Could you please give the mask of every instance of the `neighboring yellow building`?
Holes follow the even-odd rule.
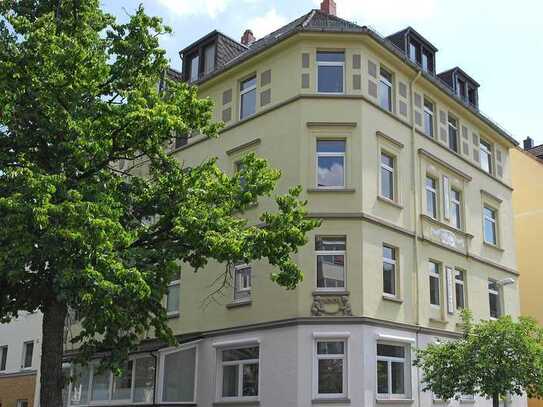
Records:
[[[521,312],[523,315],[535,317],[542,326],[543,324],[543,160],[536,157],[533,151],[543,150],[543,146],[538,150],[532,146],[527,146],[525,141],[526,152],[519,148],[511,150],[512,181],[514,189],[513,198],[513,205],[515,224],[515,231],[518,269],[521,275],[519,280]],[[543,407],[543,400],[529,400],[529,407]]]

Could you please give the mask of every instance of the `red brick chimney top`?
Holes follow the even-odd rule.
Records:
[[[323,0],[321,3],[320,8],[321,12],[331,15],[336,15],[336,4],[334,0]]]
[[[253,34],[253,33],[250,29],[246,29],[241,39],[241,43],[246,46],[248,46],[252,44],[256,39]]]

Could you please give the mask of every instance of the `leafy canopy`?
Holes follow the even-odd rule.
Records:
[[[533,319],[522,317],[516,322],[509,316],[504,316],[496,320],[483,321],[477,324],[472,323],[471,314],[465,310],[464,316],[465,330],[463,337],[459,340],[433,343],[418,351],[418,358],[414,363],[423,370],[424,391],[431,391],[438,397],[445,400],[458,398],[462,395],[476,395],[497,400],[507,397],[508,394],[521,395],[525,393],[532,398],[543,398],[543,330]]]
[[[159,37],[169,32],[160,19],[147,16],[141,6],[123,25],[99,9],[99,0],[11,0],[0,3],[0,269],[0,322],[8,322],[21,311],[74,310],[81,320],[81,331],[77,338],[84,356],[106,349],[111,351],[112,362],[120,362],[149,329],[162,339],[173,341],[162,304],[168,282],[184,263],[197,270],[205,267],[210,258],[225,263],[266,259],[276,267],[271,280],[291,290],[302,280],[302,272],[289,256],[306,242],[306,233],[319,223],[305,218],[305,203],[298,200],[299,187],[276,197],[277,211],[261,214],[259,226],[250,224],[240,216],[260,196],[271,196],[281,173],[253,155],[245,157],[241,172],[229,177],[212,158],[193,168],[184,168],[165,149],[173,135],[192,130],[215,138],[221,127],[212,121],[212,102],[197,97],[196,89],[168,79],[166,54],[159,46]],[[121,171],[115,163],[125,159],[132,167]],[[161,79],[167,86],[159,89]]]

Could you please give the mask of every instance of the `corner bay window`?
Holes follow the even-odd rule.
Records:
[[[448,117],[448,144],[449,148],[455,152],[458,152],[458,123],[456,119],[449,114]]]
[[[497,244],[496,210],[490,207],[484,206],[483,210],[484,224],[484,242],[494,245],[498,245]]]
[[[315,241],[315,245],[317,265],[317,288],[324,290],[336,290],[345,288],[345,260],[346,240],[345,236],[331,237],[318,236]]]
[[[317,51],[317,91],[323,93],[343,93],[344,89],[344,78],[345,56],[343,52],[331,51]]]
[[[394,157],[386,153],[381,152],[380,166],[381,170],[381,196],[391,200],[395,200],[395,179],[394,181],[395,169],[394,171],[395,162]]]
[[[499,287],[496,281],[490,280],[489,279],[488,284],[489,305],[490,315],[491,318],[500,318],[501,314],[500,294]]]
[[[426,99],[424,99],[424,132],[426,136],[433,138],[434,136],[434,107],[433,103]]]
[[[317,165],[317,186],[320,188],[341,188],[345,186],[345,156],[346,144],[345,140],[317,140],[317,155],[316,159]]]
[[[381,67],[380,69],[379,92],[379,105],[384,109],[388,111],[392,112],[392,105],[393,107],[392,100],[393,95],[392,92],[392,81],[393,81],[391,73],[385,69]]]
[[[240,119],[243,119],[253,115],[256,111],[256,75],[245,80],[240,83]]]
[[[464,271],[460,270],[454,270],[455,276],[455,289],[456,309],[460,310],[465,308],[465,292],[464,285],[465,275]]]
[[[252,267],[246,264],[242,264],[234,267],[234,302],[241,302],[250,300],[251,296],[251,281]]]
[[[426,211],[427,215],[435,219],[437,218],[437,183],[436,179],[429,176],[427,176],[425,185],[426,193]]]
[[[440,306],[440,288],[441,284],[440,271],[440,265],[433,261],[429,261],[429,278],[430,300],[430,304],[434,306]]]
[[[250,397],[254,398],[258,396],[259,382],[259,346],[247,347],[222,350],[220,355],[221,365],[222,386],[221,397],[225,399],[232,398],[243,398]]]
[[[383,292],[388,295],[392,296],[396,296],[396,249],[387,245],[383,245]]]
[[[491,144],[481,139],[480,140],[480,164],[482,169],[489,174],[492,174],[492,149]]]
[[[406,398],[409,378],[409,365],[406,353],[407,350],[405,345],[397,345],[382,343],[377,343],[377,392],[379,398]]]
[[[335,340],[318,340],[316,343],[316,392],[318,398],[326,398],[341,397],[346,395],[346,342]]]

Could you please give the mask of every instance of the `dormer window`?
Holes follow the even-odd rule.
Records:
[[[411,29],[406,35],[406,40],[407,48],[405,52],[410,60],[420,66],[426,72],[434,73],[434,60],[435,48]]]
[[[195,81],[198,79],[199,75],[199,55],[195,55],[190,57],[190,82]]]
[[[213,71],[215,67],[215,44],[210,44],[204,48],[204,73],[207,74]]]

